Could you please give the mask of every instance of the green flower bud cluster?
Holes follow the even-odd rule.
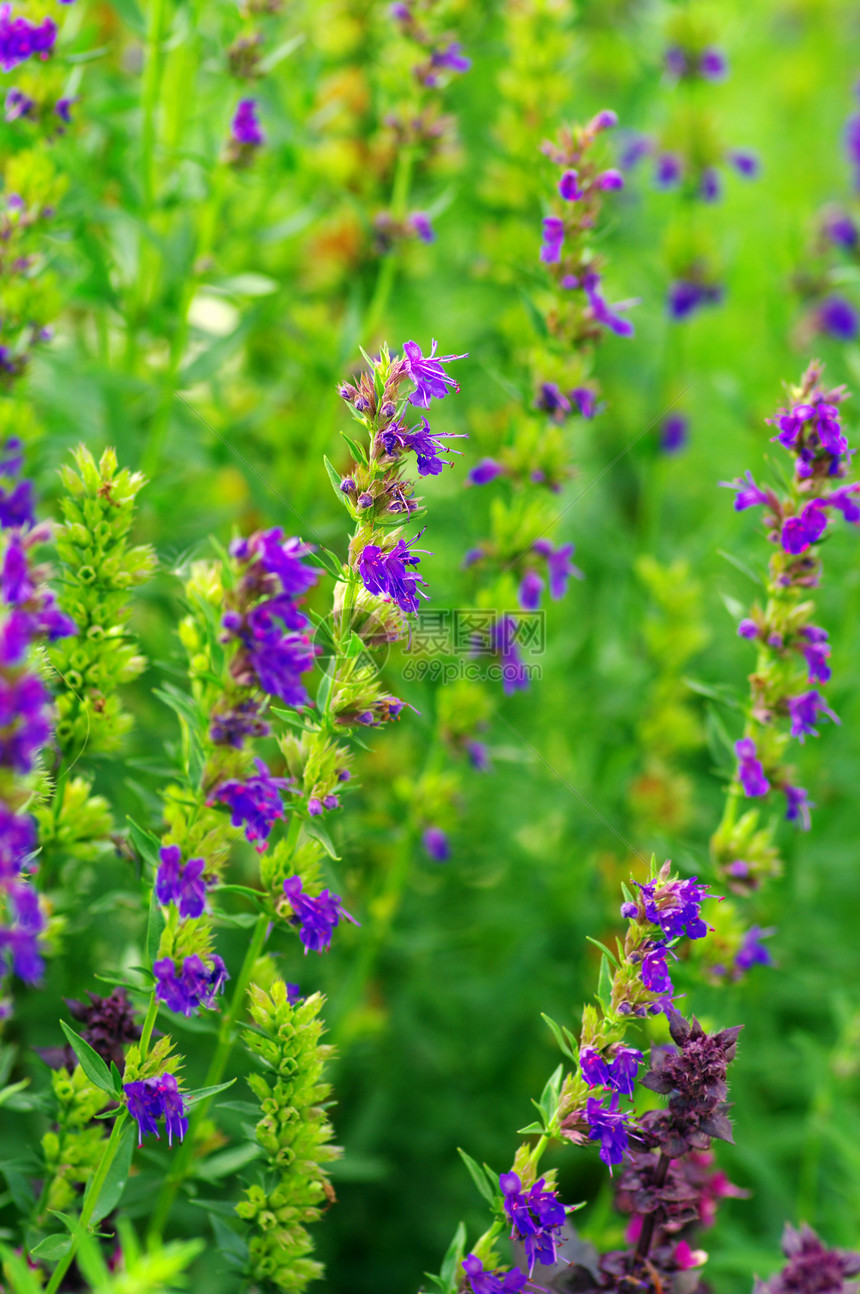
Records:
[[[235,1211],[251,1228],[248,1276],[264,1288],[298,1292],[323,1274],[322,1265],[311,1257],[313,1244],[306,1228],[335,1197],[323,1166],[339,1156],[341,1149],[331,1144],[332,1130],[324,1107],[330,1090],[322,1075],[334,1049],[319,1042],[324,1028],[319,1014],[325,999],[318,993],[293,1006],[289,1002],[286,983],[276,979],[269,994],[253,984],[250,989],[250,1011],[257,1029],[246,1033],[246,1047],[262,1061],[265,1073],[251,1075],[247,1081],[261,1105],[262,1117],[256,1127],[256,1138],[266,1158],[266,1169],[259,1182],[247,1188]]]
[[[45,1168],[45,1184],[38,1210],[39,1221],[47,1220],[49,1210],[65,1211],[75,1203],[81,1187],[85,1185],[101,1158],[104,1148],[104,1124],[94,1118],[109,1104],[109,1098],[89,1081],[79,1065],[71,1073],[63,1068],[52,1073],[52,1088],[58,1107],[55,1126],[41,1137]]]
[[[104,797],[91,794],[91,783],[80,777],[68,778],[59,786],[50,802],[32,806],[31,811],[38,822],[38,838],[45,855],[50,857],[53,872],[55,863],[73,859],[76,863],[92,862],[106,846],[113,829],[113,821],[109,806]]]
[[[150,577],[155,567],[155,555],[150,546],[129,544],[137,497],[145,478],[118,467],[115,451],[106,449],[98,464],[83,445],[74,454],[76,469],[66,465],[60,473],[67,493],[61,503],[65,523],[57,530],[56,549],[64,567],[65,585],[58,602],[78,627],[78,636],[57,642],[48,653],[59,676],[57,740],[65,757],[74,752],[115,750],[132,724],[132,718],[123,709],[116,689],[138,677],[146,663],[127,627],[131,614],[130,594]]]

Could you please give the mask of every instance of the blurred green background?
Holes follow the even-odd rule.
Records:
[[[386,665],[392,690],[417,706],[393,732],[378,733],[347,811],[336,824],[339,882],[358,917],[406,850],[410,876],[359,1006],[342,1028],[334,1123],[346,1153],[335,1174],[338,1202],[316,1231],[332,1291],[415,1290],[463,1217],[475,1235],[485,1218],[456,1146],[502,1170],[557,1055],[540,1012],[570,1023],[592,991],[598,966],[585,934],[606,938],[617,928],[618,887],[637,855],[656,853],[707,875],[707,841],[722,808],[709,701],[678,684],[694,734],[683,750],[646,722],[680,622],[677,606],[662,623],[641,560],[683,561],[693,589],[683,611],[702,643],[677,674],[743,690],[751,659],[722,597],[748,602],[755,588],[719,550],[761,569],[768,551],[752,514],[735,514],[720,481],[765,469],[771,415],[814,352],[835,382],[860,380],[860,350],[825,338],[798,345],[799,302],[791,287],[820,204],[851,197],[841,137],[860,67],[860,11],[837,0],[724,0],[707,11],[731,66],[728,80],[698,91],[727,145],[755,149],[763,166],[757,182],[729,179],[722,202],[689,210],[634,171],[603,241],[611,299],[637,297],[635,340],[609,339],[597,360],[607,411],[568,430],[577,475],[556,502],[586,578],[550,609],[542,681],[512,701],[494,696],[492,776],[458,770],[460,789],[450,864],[429,863],[403,822],[434,723],[434,688],[402,681],[400,654]],[[361,334],[380,269],[367,232],[388,191],[379,123],[405,72],[390,50],[386,3],[288,3],[278,18],[280,39],[301,38],[258,91],[270,143],[251,171],[227,176],[213,199],[212,169],[229,116],[221,53],[236,33],[232,6],[168,5],[154,200],[148,207],[139,174],[140,82],[147,14],[125,0],[80,9],[78,46],[108,51],[83,67],[76,127],[54,154],[71,181],[51,255],[66,303],[53,344],[35,366],[29,390],[45,434],[34,444],[37,483],[51,502],[58,465],[79,439],[149,473],[139,533],[157,546],[162,573],[142,594],[136,622],[149,659],[178,666],[176,568],[234,529],[274,524],[345,550],[344,522],[320,464],[323,451],[344,467],[335,383],[357,360],[357,344],[439,338],[441,350],[470,353],[457,369],[463,393],[437,410],[435,423],[473,436],[454,471],[423,482],[429,508],[426,571],[434,606],[470,606],[476,584],[460,570],[463,553],[486,533],[490,492],[464,491],[465,473],[531,401],[526,364],[540,346],[523,293],[532,279],[554,169],[542,157],[514,166],[511,152],[610,105],[628,130],[659,131],[680,103],[660,68],[666,28],[680,4],[455,2],[447,12],[474,65],[445,96],[459,123],[460,146],[418,178],[414,206],[438,210],[436,243],[403,249],[376,333]],[[776,1267],[782,1223],[808,1220],[831,1244],[856,1245],[860,1187],[860,1003],[857,992],[860,579],[856,531],[840,525],[827,545],[818,621],[832,634],[834,676],[828,698],[843,722],[800,750],[796,763],[817,807],[809,836],[783,835],[786,873],[750,905],[777,962],[735,986],[708,986],[682,969],[685,999],[707,1025],[745,1024],[732,1084],[737,1144],[719,1147],[719,1162],[750,1199],[729,1201],[706,1239],[713,1287],[733,1294]],[[106,877],[85,874],[63,961],[53,962],[45,991],[26,1000],[26,1043],[51,1045],[58,997],[96,986],[93,973],[128,958],[131,914],[93,925],[90,909]],[[138,725],[128,760],[100,767],[99,784],[122,810],[158,820],[157,780],[135,761],[175,742],[174,717],[151,696],[152,672],[131,698]],[[680,325],[666,320],[667,255],[679,226],[692,220],[721,268],[726,300]],[[582,1230],[601,1245],[620,1239],[604,1169],[589,1150],[553,1154],[566,1200],[590,1200]],[[280,955],[286,977],[327,991],[335,1020],[363,934],[346,929],[327,958],[304,963],[291,945]],[[541,54],[553,70],[519,139],[505,122],[506,75]],[[676,456],[660,452],[659,423],[673,401],[690,417],[690,443]],[[640,782],[661,739],[670,751],[652,801]],[[210,1251],[197,1287],[226,1292],[231,1280]],[[196,230],[213,200],[216,236],[202,267]],[[542,11],[532,52],[514,45],[530,12]],[[647,642],[653,618],[667,626],[660,659]],[[176,1028],[194,1077],[196,1034]],[[186,1206],[177,1227],[197,1235],[203,1217]],[[241,930],[224,933],[227,960],[240,954]],[[732,738],[740,717],[722,712]]]

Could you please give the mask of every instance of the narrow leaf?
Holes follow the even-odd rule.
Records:
[[[95,1050],[82,1038],[71,1029],[64,1021],[60,1020],[60,1025],[84,1072],[91,1082],[99,1089],[113,1095],[114,1091],[114,1085],[107,1065]]]
[[[492,1203],[496,1194],[488,1183],[483,1171],[478,1163],[462,1149],[458,1147],[458,1152],[469,1172],[479,1192],[488,1203]]]

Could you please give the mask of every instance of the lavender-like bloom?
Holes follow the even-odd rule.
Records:
[[[631,322],[619,314],[617,309],[610,306],[600,292],[600,276],[592,272],[583,276],[582,285],[584,289],[595,320],[603,325],[619,336],[630,337],[634,336],[634,328]]]
[[[654,181],[656,188],[667,189],[673,187],[681,180],[682,168],[680,160],[675,154],[664,152],[657,156],[655,168]]]
[[[842,342],[852,341],[857,335],[859,322],[857,310],[845,297],[830,295],[820,304],[815,313],[815,324],[819,331]]]
[[[702,306],[719,302],[722,297],[722,288],[718,285],[681,278],[673,282],[670,286],[667,298],[667,305],[670,316],[676,320],[686,319]]]
[[[240,100],[231,124],[231,135],[233,142],[244,148],[254,149],[263,145],[266,137],[259,121],[257,105],[253,98]]]
[[[838,724],[841,722],[817,690],[811,690],[800,695],[788,698],[787,703],[791,724],[791,735],[798,738],[803,743],[806,735],[819,736],[818,731],[814,726],[818,713]]]
[[[564,223],[561,218],[549,216],[543,220],[543,237],[540,254],[541,261],[546,264],[555,264],[559,262],[561,257],[561,250],[564,239]]]
[[[489,1271],[484,1268],[480,1259],[474,1254],[470,1254],[461,1262],[473,1294],[520,1294],[527,1280],[526,1273],[518,1269]]]
[[[409,217],[409,223],[417,237],[422,241],[428,244],[434,242],[436,236],[429,218],[427,214],[423,212],[414,212]]]
[[[329,948],[333,932],[343,917],[357,925],[359,924],[343,907],[339,896],[324,888],[316,898],[304,893],[302,879],[294,875],[283,882],[283,889],[293,913],[291,923],[299,928],[299,934],[306,952],[313,951],[321,953]]]
[[[688,1021],[676,1010],[669,1008],[667,1014],[671,1036],[677,1048],[660,1047],[653,1050],[651,1068],[642,1080],[643,1085],[653,1091],[670,1097],[667,1109],[649,1112],[642,1121],[650,1137],[659,1142],[662,1153],[674,1159],[692,1149],[708,1149],[712,1138],[731,1140],[731,1127],[728,1117],[726,1072],[728,1065],[735,1057],[740,1026],[726,1029],[711,1035],[705,1033],[695,1019]]]
[[[815,807],[809,799],[807,791],[803,788],[785,784],[782,789],[786,797],[787,806],[785,818],[790,821],[797,821],[802,830],[809,830],[811,825],[810,810]]]
[[[703,938],[709,929],[700,914],[701,904],[710,896],[705,885],[698,882],[696,876],[683,880],[676,880],[664,883],[655,880],[645,883],[638,883],[647,920],[659,926],[666,939],[672,939],[683,936],[693,939]],[[638,908],[633,913],[627,914],[635,917],[638,913]]]
[[[503,1197],[503,1208],[512,1226],[511,1236],[519,1239],[523,1243],[530,1274],[537,1262],[548,1266],[556,1261],[560,1230],[566,1219],[566,1211],[554,1191],[545,1189],[545,1178],[539,1178],[527,1192],[523,1191],[521,1178],[515,1171],[500,1174],[499,1184]]]
[[[832,672],[828,662],[830,655],[830,650],[827,631],[817,626],[810,625],[801,629],[799,637],[804,640],[805,645],[800,649],[807,663],[809,682],[825,684],[830,680]]]
[[[586,1120],[589,1127],[589,1138],[600,1142],[599,1157],[611,1172],[612,1166],[621,1163],[628,1148],[628,1136],[627,1115],[618,1109],[619,1097],[616,1092],[607,1107],[595,1098],[589,1097],[586,1102]]]
[[[404,540],[399,539],[393,548],[386,550],[375,544],[366,544],[358,558],[358,570],[367,592],[392,600],[404,613],[417,612],[420,606],[419,595],[427,597],[419,587],[427,584],[419,574],[406,568],[419,565],[420,559]]]
[[[688,437],[688,419],[680,413],[674,413],[667,416],[662,423],[660,435],[660,446],[663,452],[671,454],[678,452],[686,445]]]
[[[820,539],[827,527],[827,518],[824,510],[825,504],[820,499],[805,504],[798,516],[789,517],[784,521],[780,535],[780,541],[784,550],[791,555],[800,555]]]
[[[767,947],[763,944],[762,939],[774,932],[770,930],[763,930],[758,926],[753,926],[744,935],[739,949],[734,958],[734,969],[739,975],[747,973],[754,965],[773,965],[773,959]]]
[[[170,845],[160,849],[160,863],[157,871],[155,889],[159,903],[166,906],[172,903],[178,906],[180,917],[196,919],[204,913],[207,883],[204,878],[205,862],[203,858],[192,858],[183,866],[181,862],[181,852],[178,846]]]
[[[173,958],[165,957],[154,962],[152,970],[156,978],[156,997],[172,1011],[189,1017],[202,1007],[209,1009],[214,1009],[216,997],[221,993],[229,977],[223,960],[215,954],[210,955],[211,966],[207,966],[198,954],[193,954],[184,958],[179,967]]]
[[[763,767],[757,755],[755,742],[750,738],[744,738],[735,743],[735,752],[739,759],[738,778],[747,797],[756,797],[766,795],[770,789],[770,784],[765,775]]]
[[[438,475],[445,466],[452,466],[451,461],[442,457],[445,452],[462,453],[443,443],[448,438],[465,438],[465,433],[432,433],[426,417],[422,417],[421,422],[408,430],[402,423],[393,423],[379,434],[378,441],[387,455],[395,459],[402,450],[415,452],[419,476]]]
[[[528,689],[529,679],[516,645],[517,623],[514,617],[504,615],[494,624],[490,634],[490,648],[499,655],[502,677],[503,691],[505,695],[513,695],[516,691]]]
[[[728,73],[728,67],[725,55],[715,47],[707,47],[700,55],[698,66],[699,73],[705,79],[712,81],[720,80],[726,77]]]
[[[782,1245],[787,1262],[781,1271],[766,1281],[756,1279],[753,1294],[850,1294],[848,1282],[860,1275],[860,1253],[837,1249],[827,1249],[813,1230],[806,1224],[797,1229],[786,1224]]]
[[[571,562],[570,558],[574,551],[574,544],[570,543],[554,548],[550,540],[538,539],[533,543],[533,551],[546,559],[550,588],[550,596],[557,601],[565,596],[570,577],[584,578],[582,571]]]
[[[406,341],[403,348],[408,372],[417,389],[408,397],[411,404],[421,408],[429,408],[431,398],[442,399],[452,390],[459,391],[459,384],[443,369],[445,364],[467,357],[467,355],[436,356],[437,341],[433,339],[430,355],[423,355],[419,346],[413,341]]]
[[[13,16],[11,3],[0,4],[0,71],[9,72],[32,57],[37,56],[44,59],[52,52],[57,34],[56,23],[48,16],[40,23],[36,25],[23,16]]]
[[[496,461],[490,458],[484,458],[468,473],[468,480],[475,485],[483,485],[489,483],[502,473],[503,469]]]
[[[855,188],[860,190],[860,113],[847,119],[845,130],[845,146],[848,159],[854,171]]]
[[[610,1087],[610,1071],[607,1063],[600,1053],[594,1047],[584,1046],[580,1049],[579,1058],[580,1071],[585,1082],[591,1087]]]
[[[165,1073],[159,1077],[125,1083],[123,1087],[129,1112],[138,1125],[139,1140],[137,1144],[142,1144],[143,1137],[152,1133],[158,1138],[158,1123],[163,1117],[170,1146],[174,1136],[181,1141],[187,1133],[188,1125],[183,1098],[173,1074]]]
[[[449,861],[451,854],[451,847],[448,835],[440,828],[431,826],[426,829],[422,836],[422,843],[429,858],[436,862],[442,863]]]
[[[284,809],[279,792],[291,786],[291,779],[273,778],[263,760],[256,758],[255,764],[259,773],[243,782],[233,779],[221,783],[213,792],[208,802],[210,805],[216,801],[227,804],[232,812],[231,822],[234,827],[244,827],[246,839],[255,845],[258,852],[263,852],[274,822],[284,817]]]
[[[642,955],[640,971],[643,984],[649,992],[660,994],[672,994],[672,985],[666,962],[668,951],[664,944],[655,943]]]
[[[462,52],[462,44],[458,42],[452,42],[447,45],[433,51],[431,55],[431,62],[434,67],[460,73],[464,73],[470,70],[472,63],[471,59]]]
[[[822,228],[825,235],[834,245],[849,249],[854,247],[858,240],[858,228],[852,217],[846,211],[837,211],[826,214],[822,223]]]
[[[639,1050],[625,1046],[620,1046],[616,1052],[608,1071],[609,1082],[616,1091],[632,1099],[639,1068],[643,1061],[643,1055]]]
[[[728,160],[738,174],[744,178],[755,178],[760,172],[760,163],[756,154],[746,150],[734,150],[727,153]]]
[[[566,169],[562,175],[558,185],[558,190],[561,197],[567,201],[574,201],[579,199],[583,196],[583,192],[580,188],[578,182],[578,174],[576,170],[572,169]]]

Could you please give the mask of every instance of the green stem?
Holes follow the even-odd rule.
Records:
[[[230,1004],[221,1016],[217,1042],[204,1082],[204,1087],[215,1086],[222,1081],[235,1041],[235,1025],[244,1005],[254,966],[261,953],[267,937],[269,922],[269,914],[261,913],[257,920],[235,985]],[[187,1135],[175,1156],[170,1170],[162,1185],[154,1207],[148,1233],[151,1243],[157,1243],[161,1237],[177,1192],[194,1157],[197,1134],[208,1113],[213,1098],[209,1097],[200,1102],[193,1110]]]
[[[45,1294],[56,1294],[66,1272],[74,1259],[80,1240],[89,1227],[94,1209],[118,1148],[121,1135],[127,1116],[127,1110],[122,1110],[118,1115],[98,1166],[91,1180],[84,1199],[80,1216],[71,1237],[71,1242],[68,1250],[59,1261],[45,1290]]]

